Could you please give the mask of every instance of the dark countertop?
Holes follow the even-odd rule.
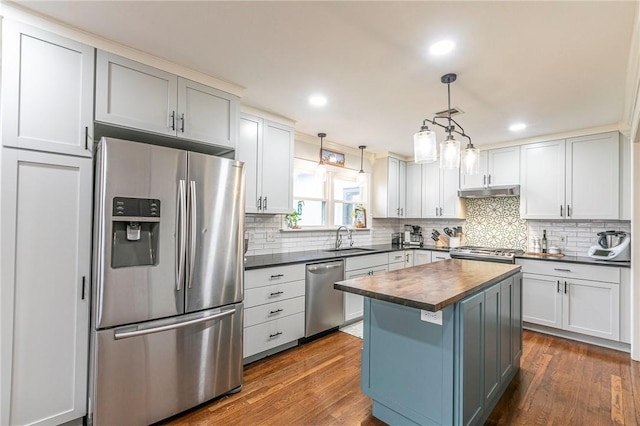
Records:
[[[245,270],[265,268],[275,266],[302,263],[308,263],[349,257],[391,252],[405,250],[424,250],[431,251],[448,252],[449,248],[437,248],[432,245],[426,245],[421,248],[413,246],[406,246],[387,244],[382,245],[362,246],[367,251],[352,251],[330,252],[319,250],[314,250],[266,255],[246,256]],[[571,256],[555,257],[524,254],[516,256],[517,259],[527,259],[556,262],[565,262],[592,265],[597,265],[629,268],[632,262],[628,261],[618,262],[598,260],[589,257]]]
[[[366,249],[366,251],[352,251],[346,250],[338,252],[329,252],[321,250],[315,250],[265,255],[247,256],[245,263],[245,270],[256,269],[274,266],[301,263],[306,263],[350,257],[392,252],[408,249],[437,251],[448,252],[449,249],[434,248],[436,246],[426,246],[422,248],[387,244],[370,246],[356,247]]]
[[[450,259],[444,261],[411,267],[378,275],[366,276],[338,282],[334,284],[334,288],[344,291],[405,306],[431,311],[438,311],[461,300],[467,296],[475,293],[520,271],[520,265],[458,259]]]
[[[517,255],[515,259],[527,259],[548,261],[555,262],[564,262],[591,265],[622,267],[630,268],[631,264],[631,261],[620,261],[622,262],[600,260],[594,259],[586,256],[582,257],[578,256],[567,256],[567,255],[560,257],[525,254],[521,255]]]

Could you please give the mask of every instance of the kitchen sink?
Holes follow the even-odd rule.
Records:
[[[350,247],[348,248],[342,248],[334,249],[322,250],[325,252],[353,252],[364,251],[366,252],[371,251],[375,251],[375,249],[364,248]]]

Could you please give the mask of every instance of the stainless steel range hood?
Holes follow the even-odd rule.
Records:
[[[458,196],[462,198],[480,198],[503,197],[514,197],[520,195],[520,185],[510,185],[508,186],[499,186],[487,188],[480,188],[460,189],[458,192]]]

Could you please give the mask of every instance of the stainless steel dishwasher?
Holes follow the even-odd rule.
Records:
[[[344,280],[344,260],[326,262],[307,265],[305,280],[306,285],[305,338],[312,336],[339,326],[344,322],[343,303],[343,292],[333,288],[335,282]]]

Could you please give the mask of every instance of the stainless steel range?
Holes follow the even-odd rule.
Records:
[[[516,249],[494,248],[470,246],[463,246],[450,249],[450,256],[453,258],[475,260],[496,262],[503,263],[515,263],[515,255],[523,254],[523,250]]]

